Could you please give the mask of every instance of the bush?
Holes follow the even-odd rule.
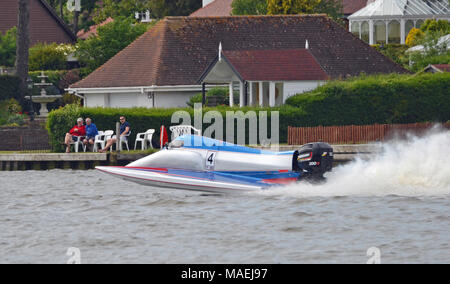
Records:
[[[19,93],[20,78],[16,76],[8,75],[1,75],[0,78],[0,101],[8,99],[13,98],[20,100],[20,91]]]
[[[4,35],[0,32],[0,66],[14,67],[16,56],[16,39],[17,29],[18,28],[14,27],[7,31],[6,31]]]
[[[406,39],[405,44],[410,47],[419,44],[421,40],[424,36],[424,34],[421,30],[416,28],[412,28],[408,34]]]
[[[430,121],[444,122],[450,119],[450,73],[426,74],[417,76],[401,75],[362,76],[346,81],[332,81],[312,91],[289,98],[286,102],[290,106],[302,108],[306,113],[307,121],[314,121],[314,125],[349,125],[354,124],[359,125],[379,123],[406,123]]]
[[[56,43],[50,44],[44,44],[40,43],[30,48],[29,59],[29,71],[44,70],[61,70],[66,69],[66,62],[67,56],[62,48],[61,50]]]
[[[450,23],[446,20],[442,20],[428,19],[421,25],[420,30],[423,32],[442,32],[444,35],[450,33]]]
[[[23,115],[22,114],[22,108],[17,100],[13,99],[8,99],[10,100],[5,100],[0,102],[0,125],[16,126],[20,126],[24,124],[24,120],[25,116]]]
[[[405,52],[409,47],[405,45],[399,44],[389,44],[383,45],[377,44],[372,46],[374,47],[374,48],[393,61],[398,64],[404,66],[402,67],[407,68],[409,63],[409,59]]]

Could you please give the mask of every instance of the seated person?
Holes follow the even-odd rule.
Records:
[[[129,134],[131,130],[131,125],[127,122],[125,117],[121,115],[120,120],[120,139],[121,141],[125,140],[126,141]],[[108,139],[104,149],[99,150],[99,152],[103,153],[109,150],[109,149],[117,140],[117,136],[114,136],[110,139]]]
[[[84,140],[83,139],[83,144],[90,148],[89,149],[91,152],[92,147],[94,144],[95,140],[95,136],[98,135],[98,130],[96,126],[92,121],[90,118],[86,118],[86,127],[85,125],[86,132],[86,136]]]
[[[74,126],[69,132],[70,133],[66,133],[65,140],[64,144],[66,145],[66,153],[70,153],[70,143],[75,142],[79,141],[78,140],[83,138],[86,134],[85,126],[84,126],[82,118],[78,118],[77,121],[77,125]]]

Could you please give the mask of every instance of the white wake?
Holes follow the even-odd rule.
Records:
[[[336,167],[331,173],[326,173],[327,180],[324,184],[314,185],[302,182],[285,187],[271,189],[260,193],[271,195],[288,195],[301,197],[316,196],[337,196],[360,195],[369,196],[398,195],[402,196],[443,195],[450,195],[450,131],[437,126],[420,137],[409,135],[407,140],[391,141],[383,144],[381,153],[369,160],[358,159],[347,164]]]

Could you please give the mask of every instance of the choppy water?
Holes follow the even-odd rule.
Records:
[[[206,196],[191,192],[146,187],[116,179],[95,171],[54,171],[0,172],[0,263],[65,263],[71,258],[65,254],[70,246],[81,249],[81,263],[324,263],[366,263],[370,257],[366,255],[368,248],[376,247],[381,251],[381,263],[450,263],[450,132],[435,131],[424,138],[412,138],[407,142],[386,144],[384,153],[370,161],[358,161],[338,167],[329,176],[326,184],[315,186],[303,184],[251,194],[216,196]]]

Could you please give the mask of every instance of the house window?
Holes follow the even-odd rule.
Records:
[[[368,43],[369,41],[369,25],[367,21],[366,21],[362,23],[361,28],[361,39],[364,41]]]
[[[398,21],[394,20],[390,22],[388,26],[388,43],[391,43],[400,44],[400,24]]]
[[[359,22],[353,22],[351,26],[351,31],[356,37],[361,38],[360,35],[360,33]]]
[[[382,21],[376,21],[374,25],[374,40],[376,44],[386,43],[386,24]]]
[[[413,20],[408,20],[407,22],[406,20],[405,27],[405,37],[407,37],[411,29],[414,28],[414,24]]]
[[[423,20],[417,20],[416,23],[416,28],[420,28],[421,26],[424,22]]]

